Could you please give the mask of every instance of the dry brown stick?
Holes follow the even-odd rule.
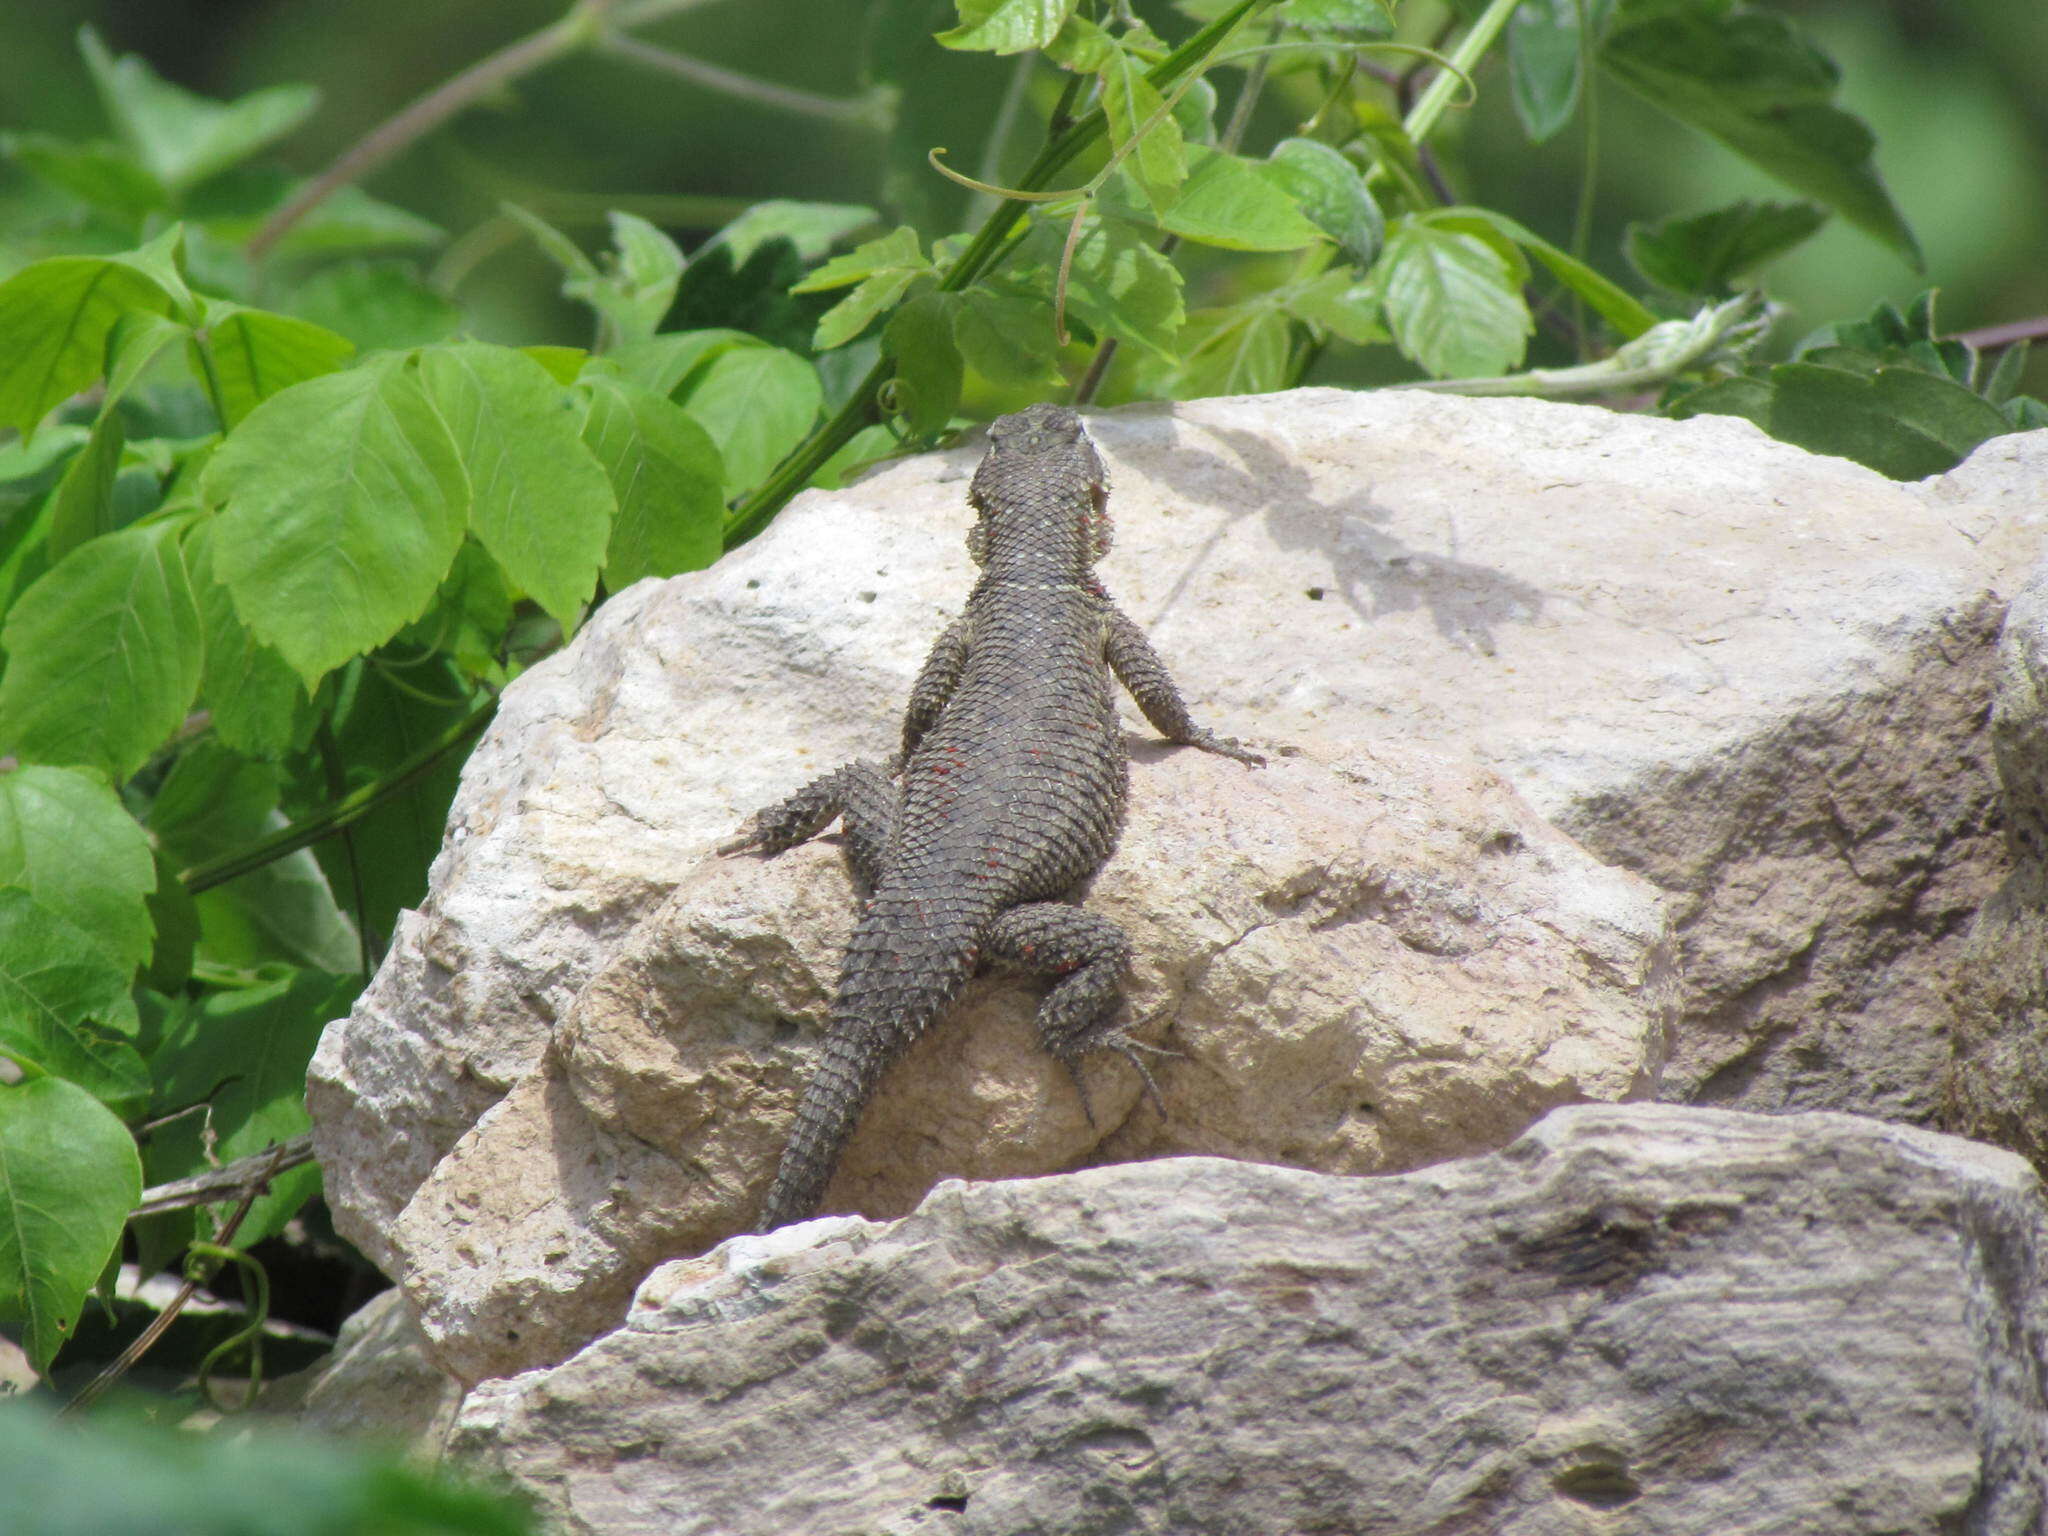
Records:
[[[311,1132],[306,1132],[268,1149],[193,1176],[145,1189],[129,1219],[162,1214],[172,1211],[223,1202],[246,1190],[251,1184],[262,1185],[281,1172],[312,1160],[314,1155]]]
[[[80,1412],[94,1402],[152,1348],[200,1288],[200,1279],[188,1276],[168,1305],[115,1360],[102,1370],[59,1411],[60,1417]],[[253,1158],[238,1160],[230,1169],[261,1159],[265,1165],[258,1177],[243,1174],[241,1200],[213,1241],[220,1246],[228,1245],[272,1176],[282,1169],[284,1155],[300,1140],[305,1139],[310,1157],[310,1137],[290,1139]]]

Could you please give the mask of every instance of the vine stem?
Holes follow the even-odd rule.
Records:
[[[894,374],[895,362],[885,356],[872,367],[831,421],[801,444],[728,519],[724,545],[729,549],[753,537],[860,430],[883,419],[876,394]],[[987,219],[940,280],[937,290],[949,293],[963,290],[992,266],[1027,207],[1023,201],[1007,198]],[[1156,88],[1168,86],[1218,50],[1240,23],[1276,0],[1240,0],[1147,72],[1146,80]],[[1107,132],[1107,117],[1098,105],[1049,143],[1016,183],[1015,191],[1034,192],[1045,188],[1054,176]]]
[[[1455,91],[1470,80],[1471,74],[1522,0],[1493,0],[1486,10],[1461,39],[1451,56],[1452,69],[1439,71],[1422,93],[1402,126],[1408,137],[1418,143],[1426,139],[1448,106]]]
[[[480,734],[495,714],[497,699],[493,698],[429,742],[381,778],[346,795],[321,810],[248,847],[183,870],[180,877],[188,892],[195,895],[291,854],[345,828],[429,771],[440,759]]]
[[[476,100],[564,54],[588,45],[601,33],[606,15],[619,0],[578,0],[562,18],[488,56],[426,93],[364,136],[277,210],[246,244],[246,256],[258,261],[304,216],[341,188],[361,179]]]

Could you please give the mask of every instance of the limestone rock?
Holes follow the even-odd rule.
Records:
[[[627,1324],[558,1367],[482,1384],[464,1400],[451,1447],[533,1491],[558,1530],[580,1536],[955,1532],[1015,1536],[1089,1529],[1228,1536],[1326,1530],[1402,1536],[1485,1530],[1529,1536],[1722,1536],[1735,1531],[1797,1531],[1803,1536],[2030,1536],[2048,1522],[2048,1229],[2037,1181],[2018,1157],[1940,1135],[1833,1114],[1767,1116],[1644,1104],[1561,1108],[1503,1152],[1383,1179],[1352,1179],[1213,1159],[1172,1159],[992,1185],[945,1184],[896,1224],[829,1217],[659,1268],[640,1289]]]
[[[1285,758],[1262,770],[1160,745],[1143,749],[1124,848],[1094,885],[1090,907],[1124,926],[1138,952],[1128,996],[1138,1036],[1181,1053],[1155,1067],[1165,1115],[1142,1098],[1139,1077],[1114,1056],[1087,1070],[1092,1126],[1074,1085],[1035,1042],[1036,989],[985,977],[888,1077],[851,1143],[824,1208],[900,1216],[942,1176],[1023,1177],[1104,1161],[1195,1151],[1358,1174],[1406,1168],[1501,1145],[1556,1103],[1652,1093],[1671,993],[1661,903],[1646,883],[1597,863],[1531,811],[1497,775],[1463,761],[1386,746],[1330,768]],[[401,1213],[390,1234],[404,1284],[439,1361],[471,1382],[554,1361],[622,1319],[634,1287],[663,1259],[702,1251],[753,1219],[786,1140],[853,919],[854,896],[838,851],[815,845],[779,859],[703,860],[572,1004],[548,1059],[456,1145]]]
[[[1123,606],[1153,634],[1203,720],[1329,766],[1405,747],[1488,766],[1585,848],[1671,892],[1684,980],[1665,1093],[1761,1107],[1824,1105],[1925,1118],[1946,1060],[1946,997],[1967,919],[2003,873],[1981,720],[2008,562],[2048,497],[2048,432],[1994,440],[1954,473],[1913,487],[1775,442],[1733,417],[1672,422],[1539,402],[1313,390],[1103,415],[1090,424],[1114,471],[1118,543],[1102,573]],[[763,537],[706,573],[636,587],[608,602],[567,650],[519,680],[468,767],[424,911],[404,922],[383,971],[316,1057],[309,1094],[337,1222],[376,1262],[401,1271],[400,1214],[485,1114],[582,1114],[598,1091],[563,1023],[633,930],[750,810],[843,758],[887,750],[916,664],[967,589],[965,482],[978,448],[898,464],[849,490],[800,498]],[[610,1128],[620,1155],[564,1149],[535,1200],[607,1198],[642,1149],[633,1136]],[[815,960],[756,1005],[761,1029],[815,1004]],[[1163,1149],[1140,1116],[1104,1156]],[[1172,758],[1139,767],[1135,807],[1173,770]],[[537,1122],[526,1148],[542,1170],[554,1144]],[[785,907],[811,927],[834,902]],[[757,943],[790,954],[789,928]]]
[[[425,1343],[397,1288],[380,1292],[342,1324],[331,1353],[312,1367],[265,1384],[258,1402],[259,1410],[319,1432],[398,1445],[429,1459],[437,1456],[461,1397],[460,1385],[433,1365],[426,1355]]]
[[[1946,1120],[1953,1128],[2011,1147],[2048,1169],[2048,562],[2037,568],[2010,605],[2001,639],[1991,734],[1998,764],[2012,873],[1977,916],[1953,988],[1955,1053]]]

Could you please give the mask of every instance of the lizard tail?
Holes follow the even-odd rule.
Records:
[[[820,1059],[800,1101],[794,1128],[756,1230],[766,1232],[816,1213],[845,1145],[882,1076],[947,1006],[973,971],[977,952],[976,936],[989,914],[956,904],[947,921],[906,944],[886,896],[877,901],[857,929]]]

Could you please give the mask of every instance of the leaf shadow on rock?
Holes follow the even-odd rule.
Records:
[[[1199,437],[1231,449],[1235,462],[1190,441],[1184,424],[1170,419],[1167,438],[1156,447],[1132,445],[1146,475],[1187,505],[1215,508],[1230,517],[1263,514],[1275,545],[1321,553],[1331,574],[1329,593],[1344,600],[1364,622],[1412,611],[1427,611],[1438,633],[1450,644],[1491,657],[1500,627],[1531,622],[1544,610],[1544,590],[1495,567],[1457,557],[1453,527],[1450,553],[1419,547],[1387,531],[1395,514],[1374,500],[1369,486],[1335,499],[1318,498],[1306,468],[1255,432],[1203,425]],[[1150,620],[1157,622],[1179,600],[1228,525],[1219,525],[1203,539]]]

